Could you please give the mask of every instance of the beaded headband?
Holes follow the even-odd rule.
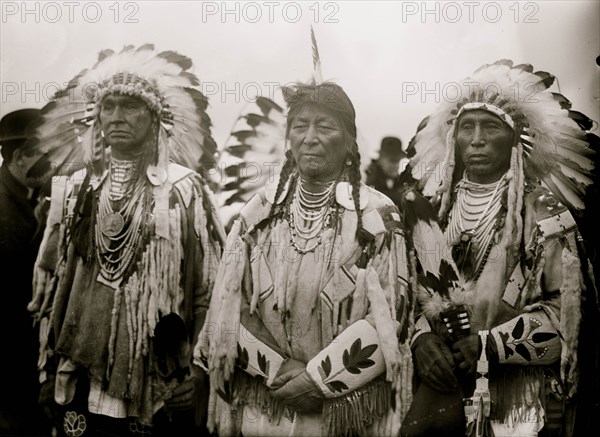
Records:
[[[515,128],[515,124],[512,118],[504,111],[500,108],[494,105],[487,103],[475,102],[467,103],[460,108],[458,112],[455,120],[457,120],[464,112],[476,110],[482,110],[490,112],[497,116],[501,119],[509,126],[514,130]]]

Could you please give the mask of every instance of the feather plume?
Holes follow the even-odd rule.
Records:
[[[313,70],[313,78],[316,83],[323,83],[323,77],[321,69],[321,62],[316,39],[313,27],[311,25],[311,44],[312,48]]]

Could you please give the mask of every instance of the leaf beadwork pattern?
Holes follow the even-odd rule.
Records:
[[[329,356],[325,356],[327,357],[322,361],[321,362],[321,366],[317,367],[320,375],[322,379],[326,379],[329,375],[331,372],[331,361]]]
[[[528,323],[526,324],[524,317],[519,317],[510,333],[504,332],[498,332],[503,345],[506,359],[515,354],[515,353],[528,363],[533,360],[532,355],[540,359],[544,357],[550,348],[540,344],[548,342],[558,337],[558,333],[554,332],[536,332],[545,325],[536,317],[529,317]]]
[[[531,354],[530,354],[528,349],[527,348],[523,343],[520,343],[515,346],[515,351],[520,355],[527,361],[531,361]]]
[[[346,370],[353,374],[360,374],[362,369],[368,368],[374,365],[374,361],[368,358],[378,349],[376,344],[369,345],[362,348],[362,343],[359,337],[351,346],[350,350],[344,350],[343,357],[343,363]]]
[[[249,354],[247,349],[242,347],[238,342],[237,347],[237,364],[241,369],[245,370],[248,368],[249,360]]]
[[[257,350],[257,360],[259,367],[260,371],[264,374],[265,377],[268,377],[269,372],[270,364],[266,357],[266,355],[262,354],[261,353],[261,352]]]
[[[326,385],[330,391],[334,392],[332,393],[339,392],[343,392],[344,390],[348,390],[348,386],[343,382],[341,381],[335,380],[330,382],[326,383]]]
[[[512,336],[516,339],[520,339],[523,334],[524,328],[524,323],[523,318],[519,318],[512,332]]]
[[[532,337],[533,342],[536,343],[540,343],[551,340],[551,339],[556,337],[557,335],[556,333],[546,332],[543,332],[539,333],[534,333]]]
[[[355,375],[362,373],[362,369],[366,369],[375,365],[374,361],[369,359],[378,348],[378,344],[373,344],[362,347],[362,340],[359,338],[354,341],[349,349],[344,349],[342,356],[342,361],[343,367],[331,375],[332,366],[330,357],[326,356],[317,369],[324,383],[329,390],[334,393],[338,392],[342,392],[349,389],[347,385],[342,381],[333,379],[345,372]]]

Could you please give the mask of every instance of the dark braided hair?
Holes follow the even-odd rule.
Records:
[[[352,187],[352,193],[355,209],[357,216],[357,220],[356,237],[363,247],[366,242],[364,240],[364,236],[362,232],[362,212],[360,208],[360,188],[361,182],[360,159],[360,155],[356,141],[354,141],[352,148],[347,154],[346,161],[350,160],[351,163],[348,169],[348,178],[349,182]]]
[[[355,110],[350,100],[342,88],[338,85],[330,82],[319,84],[296,84],[294,88],[284,87],[284,97],[289,107],[287,118],[286,139],[288,139],[292,120],[297,113],[307,104],[315,104],[325,107],[335,115],[343,129],[345,144],[350,145],[342,165],[342,171],[338,180],[346,178],[352,187],[352,194],[357,216],[357,223],[356,236],[360,244],[364,247],[369,240],[368,235],[362,228],[362,212],[360,208],[360,187],[361,183],[360,160],[360,155],[356,141]],[[291,149],[286,151],[286,158],[279,179],[275,195],[275,199],[269,214],[269,219],[280,213],[282,208],[276,205],[285,184],[296,169]]]
[[[271,207],[269,214],[269,218],[275,217],[279,213],[281,208],[278,205],[278,200],[283,190],[283,188],[286,182],[295,169],[296,165],[290,148],[285,153],[285,159],[281,173],[280,172],[277,188],[275,194],[274,201]]]

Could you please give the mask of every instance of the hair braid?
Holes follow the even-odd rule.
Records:
[[[278,184],[276,190],[273,203],[270,210],[269,214],[269,218],[270,218],[276,215],[278,211],[278,200],[283,190],[284,185],[289,178],[295,168],[295,162],[293,158],[291,149],[288,149],[285,153],[286,158],[284,162],[282,170],[279,176]]]
[[[354,142],[353,148],[347,155],[346,160],[350,159],[351,163],[348,172],[349,181],[352,187],[352,192],[353,200],[357,217],[357,221],[356,236],[361,244],[365,243],[364,235],[362,235],[362,212],[360,208],[360,186],[361,182],[360,163],[360,154],[356,142]]]

